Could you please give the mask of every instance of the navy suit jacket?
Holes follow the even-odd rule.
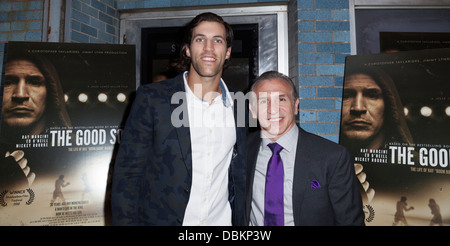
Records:
[[[364,215],[362,201],[359,189],[359,184],[355,174],[352,158],[346,148],[342,146],[316,135],[307,132],[299,127],[299,134],[294,167],[293,190],[292,198],[294,223],[298,226],[364,225]],[[248,158],[247,162],[248,168],[246,210],[244,223],[248,225],[251,211],[252,191],[256,162],[261,141],[260,135],[260,131],[256,131],[248,136]]]
[[[192,161],[191,144],[183,75],[181,74],[175,78],[160,82],[144,85],[139,87],[123,132],[113,171],[111,198],[112,220],[113,225],[182,225],[185,211],[189,198],[192,179]],[[232,210],[232,224],[240,225],[243,214],[245,199],[245,146],[244,142],[247,128],[243,127],[236,127],[236,142],[229,171],[229,199]],[[172,121],[185,124],[173,126]],[[236,120],[236,103],[234,108]]]

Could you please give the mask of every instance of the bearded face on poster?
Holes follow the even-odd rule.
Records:
[[[347,147],[354,156],[358,156],[360,149],[376,149],[385,148],[391,142],[395,142],[412,144],[413,140],[406,122],[402,104],[396,88],[390,77],[380,70],[366,67],[360,67],[353,69],[349,68],[346,72],[344,86],[342,109],[341,132],[341,144]],[[362,164],[355,162],[355,171],[363,186],[367,197],[367,204],[373,198],[375,191],[368,187],[368,182],[366,182],[366,175],[362,172],[363,168]]]
[[[412,137],[406,122],[403,106],[394,84],[389,76],[380,70],[365,68],[359,68],[346,73],[343,99],[342,132],[342,140],[346,146],[362,148],[376,149],[382,147],[389,142],[399,142],[411,144],[413,142]]]
[[[46,58],[38,55],[30,54],[22,56],[14,56],[9,58],[5,66],[4,89],[2,111],[2,122],[0,132],[0,158],[4,158],[0,167],[2,176],[1,180],[0,187],[4,188],[20,186],[23,187],[30,186],[33,182],[36,175],[33,171],[33,161],[27,158],[27,150],[23,149],[17,148],[16,144],[18,140],[30,139],[43,134],[47,134],[48,129],[54,126],[65,127],[69,127],[71,124],[69,116],[65,107],[64,97],[58,74],[53,64]]]

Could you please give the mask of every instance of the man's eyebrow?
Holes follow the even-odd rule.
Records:
[[[272,98],[276,96],[276,97],[280,98],[283,97],[281,98],[289,97],[288,94],[276,92],[277,93],[272,92],[269,96],[267,93],[262,93],[265,95],[261,96],[258,96],[258,99],[265,99]]]
[[[201,34],[201,33],[200,34],[196,34],[192,37],[194,38],[199,37],[204,37],[208,36],[205,34]],[[225,40],[225,39],[222,35],[218,34],[219,35],[214,35],[213,38],[220,38]]]
[[[374,86],[369,86],[371,87],[365,87],[360,90],[378,90],[382,91],[382,88]],[[353,87],[344,87],[343,90],[357,90],[357,88]]]
[[[369,88],[364,88],[364,91],[382,91],[382,89],[378,87],[367,87]]]
[[[278,96],[278,98],[281,98],[288,97],[287,94],[278,92],[272,96]]]
[[[31,75],[27,75],[26,78],[44,78],[44,79],[46,78],[42,75],[38,74],[29,74]]]

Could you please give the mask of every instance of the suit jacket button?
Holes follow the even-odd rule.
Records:
[[[186,193],[190,193],[190,189],[189,188],[185,188],[184,190]]]
[[[182,220],[179,218],[177,218],[178,225],[179,223],[181,225],[182,224]]]

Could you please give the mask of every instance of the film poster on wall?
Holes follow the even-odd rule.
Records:
[[[127,111],[136,87],[135,64],[135,49],[132,45],[18,42],[8,42],[2,80],[3,90],[0,133],[0,225],[25,225],[29,226],[54,225],[110,225],[110,215],[108,186],[115,153],[118,146]]]
[[[365,55],[356,55],[347,57],[345,68],[340,131],[340,143],[348,148],[354,156],[355,170],[360,180],[366,218],[366,225],[411,225],[415,226],[438,225],[450,225],[450,71],[450,49],[444,48]]]

